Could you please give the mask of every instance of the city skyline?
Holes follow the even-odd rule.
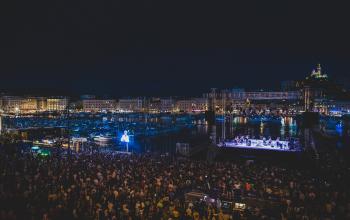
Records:
[[[350,219],[350,67],[350,34],[348,30],[350,15],[346,2],[298,1],[123,1],[117,0],[85,1],[16,1],[13,7],[2,7],[0,45],[0,219],[41,219],[45,220],[68,219],[104,220],[191,219],[195,220],[249,219]]]

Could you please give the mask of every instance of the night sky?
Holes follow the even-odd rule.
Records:
[[[279,89],[280,80],[303,79],[319,61],[327,73],[337,80],[349,76],[350,42],[349,26],[350,16],[347,6],[339,4],[327,4],[317,1],[299,4],[282,1],[238,1],[247,3],[226,4],[215,1],[208,3],[201,1],[121,1],[52,1],[20,1],[16,3],[15,13],[9,9],[2,13],[0,84],[0,91],[9,91],[15,93],[38,93],[45,94],[58,93],[111,95],[117,97],[125,96],[174,95],[199,95],[213,87],[222,88],[243,87],[252,89],[262,88]]]

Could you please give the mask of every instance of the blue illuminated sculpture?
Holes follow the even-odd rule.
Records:
[[[128,133],[125,129],[124,133],[121,138],[120,141],[126,144],[126,150],[128,153],[128,144],[130,140],[128,134]]]

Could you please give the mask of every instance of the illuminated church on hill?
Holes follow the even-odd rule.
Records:
[[[323,74],[322,71],[321,66],[322,65],[318,64],[317,65],[316,71],[315,69],[313,69],[311,74],[308,78],[307,76],[307,79],[311,78],[312,79],[327,79],[328,77],[328,75],[327,74]]]

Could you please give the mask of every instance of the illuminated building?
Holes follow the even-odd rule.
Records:
[[[83,110],[86,112],[98,112],[105,111],[109,112],[117,110],[116,109],[116,100],[108,99],[109,100],[99,99],[87,99],[82,101],[83,105]]]
[[[47,101],[47,110],[50,111],[64,111],[66,110],[68,101],[67,98],[48,98]]]
[[[338,101],[326,99],[315,99],[314,101],[313,110],[314,112],[318,112],[323,114],[337,116],[342,116],[348,114],[350,114],[350,101]]]
[[[315,69],[313,70],[312,71],[310,76],[308,77],[307,76],[307,80],[309,78],[318,79],[318,80],[323,79],[327,79],[328,77],[328,75],[327,74],[323,74],[322,71],[320,63],[319,65],[318,63],[315,71]]]
[[[178,100],[176,103],[176,109],[181,112],[192,112],[193,106],[194,105],[192,100],[191,99],[188,99],[184,100]]]
[[[3,96],[2,99],[3,110],[6,112],[11,113],[26,113],[33,112],[37,111],[37,99],[35,98],[25,98],[17,96]]]
[[[36,98],[37,102],[37,111],[47,111],[47,98],[45,97],[38,97]]]
[[[312,111],[314,112],[318,112],[324,114],[328,114],[329,110],[329,109],[332,105],[328,99],[323,99],[317,98],[319,99],[314,99],[312,105]]]
[[[300,92],[298,91],[260,91],[256,92],[246,92],[246,99],[253,100],[295,100],[300,99]]]
[[[147,108],[147,111],[151,113],[168,112],[173,112],[175,107],[175,103],[173,99],[171,98],[151,98],[145,104],[145,108]]]
[[[312,107],[312,99],[311,90],[309,86],[305,86],[303,90],[304,107],[304,109],[305,112],[311,111],[310,110]]]
[[[160,99],[160,111],[163,112],[173,112],[175,107],[175,101],[171,98],[162,98],[164,99]]]
[[[21,107],[23,98],[22,97],[14,96],[4,96],[2,97],[3,109],[4,111],[10,113],[18,112],[20,109],[20,105]]]
[[[160,98],[154,98],[154,97],[146,101],[145,106],[147,110],[147,112],[153,113],[157,113],[161,111],[160,109],[161,107],[161,103]]]
[[[224,90],[220,93],[222,97],[223,93],[227,99],[232,100],[262,100],[297,100],[301,98],[301,94],[300,91],[295,90],[291,91],[246,91],[243,89],[234,89],[230,90]]]
[[[34,112],[38,110],[37,99],[35,98],[24,98],[22,101],[20,108],[20,111],[27,112]]]
[[[305,80],[301,81],[303,95],[304,103],[304,111],[315,111],[320,112],[327,113],[327,104],[324,103],[326,103],[327,93],[333,93],[335,88],[333,84],[332,83],[328,81],[328,77],[327,74],[323,74],[321,68],[320,64],[318,64],[315,71],[315,68],[311,73]]]
[[[301,111],[299,106],[302,99],[302,94],[299,90],[285,91],[246,91],[241,88],[236,88],[229,90],[223,90],[216,93],[216,97],[215,108],[217,112],[222,112],[225,104],[226,111],[232,112],[236,114],[252,112],[258,113],[266,112],[287,113],[293,114],[298,111]]]
[[[125,111],[140,112],[145,110],[145,99],[139,98],[126,98],[122,99],[119,99],[118,105],[118,109],[121,111]]]
[[[330,108],[334,108],[331,110],[335,110],[334,109],[339,111],[343,114],[350,114],[350,101],[336,101],[332,107]]]
[[[208,99],[206,98],[190,98],[192,99],[188,99],[178,100],[176,103],[176,109],[181,112],[203,112],[208,110],[209,104]]]

